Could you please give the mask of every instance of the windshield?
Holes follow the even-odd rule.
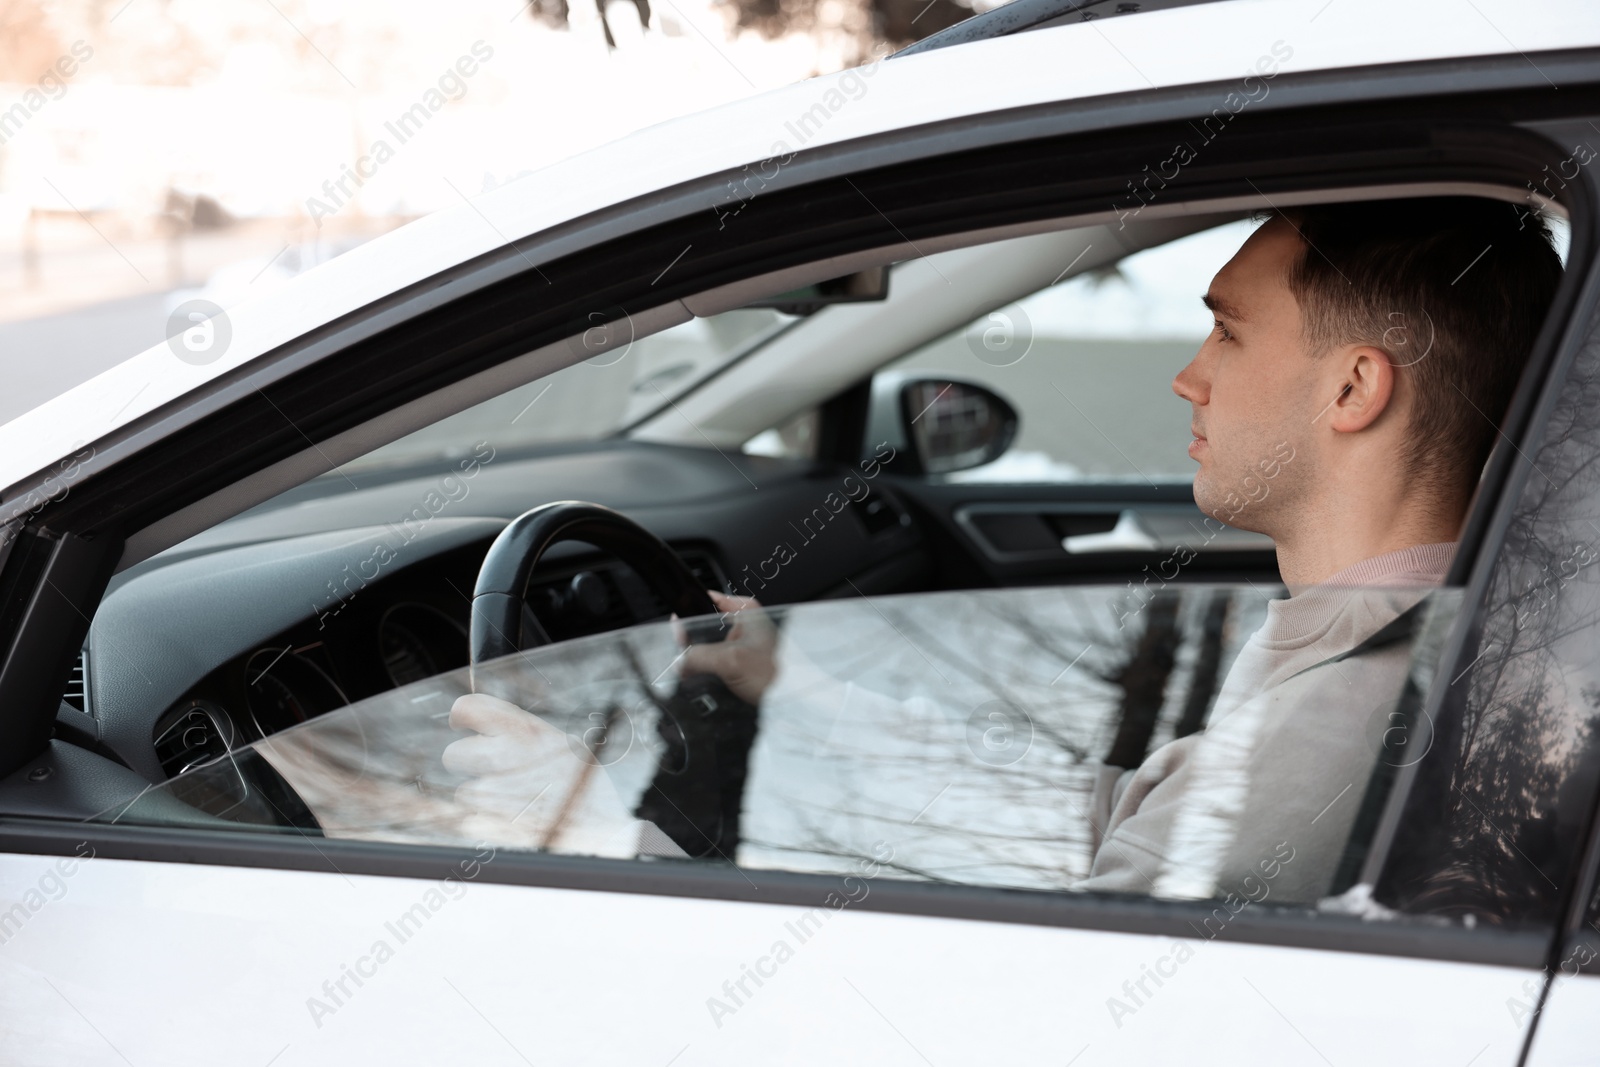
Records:
[[[1301,857],[1292,895],[1314,900],[1329,890],[1373,773],[1402,763],[1406,711],[1398,702],[1408,672],[1424,670],[1460,596],[1457,591],[1330,590],[1341,613],[1360,615],[1415,605],[1416,628],[1370,653],[1326,660],[1349,685],[1282,683],[1262,692],[1232,692],[1221,681],[1268,610],[1267,589],[1194,585],[1143,599],[1126,586],[943,593],[825,602],[772,610],[779,676],[756,708],[681,676],[681,630],[662,622],[530,650],[478,668],[445,673],[337,710],[170,780],[161,792],[241,828],[391,841],[536,849],[580,855],[673,857],[756,868],[837,874],[869,861],[899,878],[957,884],[1045,889],[1093,888],[1203,898],[1225,884],[1239,855],[1247,869],[1281,843]],[[1137,876],[1107,879],[1095,851],[1129,769],[1176,751],[1197,777],[1148,856],[1126,856]],[[473,690],[515,706],[512,720],[464,719],[458,699]],[[103,818],[139,822],[139,804]]]
[[[337,478],[346,473],[458,458],[463,442],[493,439],[499,449],[515,452],[528,446],[605,438],[663,407],[727,365],[758,348],[797,317],[769,309],[738,309],[717,315],[693,319],[650,336],[632,339],[622,327],[612,348],[457,413],[359,457],[325,477]]]

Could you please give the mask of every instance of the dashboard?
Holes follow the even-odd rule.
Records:
[[[604,442],[585,448],[486,461],[466,492],[437,509],[418,507],[440,483],[435,472],[412,470],[309,483],[116,576],[92,623],[79,671],[64,700],[56,734],[115,759],[149,781],[159,781],[344,705],[466,664],[470,598],[484,554],[507,521],[530,508],[559,499],[586,499],[622,510],[671,545],[706,587],[754,594],[774,605],[845,594],[908,591],[933,571],[919,527],[887,485],[835,512],[821,506],[850,470],[822,464],[652,444]],[[529,582],[524,604],[556,642],[659,618],[666,611],[632,569],[586,545],[565,542],[550,549]],[[779,544],[794,550],[794,562],[776,571],[768,564]]]
[[[406,569],[362,596],[353,596],[222,664],[194,685],[154,726],[153,742],[163,772],[170,777],[216,759],[229,750],[246,745],[357,700],[467,666],[470,598],[479,563],[490,545],[487,541],[458,548]],[[536,571],[526,591],[524,611],[534,616],[555,642],[665,618],[666,611],[654,593],[630,567],[604,555],[570,552]],[[728,582],[711,548],[677,545],[675,550],[705,587],[727,590]]]

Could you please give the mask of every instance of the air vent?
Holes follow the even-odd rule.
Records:
[[[86,651],[80,650],[62,696],[63,701],[81,712],[90,713],[87,688],[86,671]]]
[[[167,717],[166,724],[158,729],[155,744],[158,760],[169,778],[220,758],[228,752],[233,734],[231,722],[221,709],[202,701],[194,701]]]

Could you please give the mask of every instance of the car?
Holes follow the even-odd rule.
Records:
[[[1016,0],[889,57],[646,129],[423,218],[226,309],[198,298],[174,308],[167,341],[0,427],[0,776],[0,973],[8,1060],[19,1063],[800,1062],[1563,1064],[1590,1060],[1600,946],[1600,680],[1595,674],[1600,335],[1596,324],[1600,15],[1581,2],[1276,0],[1119,4]],[[1283,588],[1270,540],[1202,513],[1192,498],[1187,407],[1167,390],[1210,325],[1196,297],[1265,209],[1434,196],[1486,197],[1552,220],[1567,271],[1483,476],[1445,586],[1421,598],[1392,697],[1359,716],[1371,774],[1315,807],[1345,842],[1334,855],[1274,840],[1241,885],[1151,877],[1148,893],[1082,891],[1097,829],[1086,808],[1097,767],[1133,768],[1162,741],[1203,731],[1225,665]],[[680,666],[685,648],[760,619],[785,641],[787,699],[752,702]],[[488,787],[443,753],[466,737],[458,697],[502,696],[557,728]],[[1286,892],[1296,861],[1329,869],[1317,893]],[[759,599],[761,616],[717,610],[705,589]],[[1272,464],[1229,505],[1233,520],[1271,486]],[[1395,344],[1429,346],[1416,323]]]

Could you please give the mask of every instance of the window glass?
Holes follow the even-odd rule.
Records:
[[[448,460],[471,451],[467,443],[489,439],[514,452],[523,446],[596,439],[609,436],[682,395],[712,373],[750,351],[796,317],[772,309],[739,309],[706,318],[697,318],[644,338],[627,339],[625,329],[605,334],[614,347],[453,415],[357,458],[327,477],[338,478],[343,473]]]
[[[1268,602],[1257,587],[1185,587],[1142,597],[1124,586],[925,594],[798,605],[740,622],[773,626],[778,677],[754,706],[674,669],[682,654],[675,628],[657,623],[561,643],[419,681],[276,734],[167,782],[160,793],[248,829],[409,842],[472,843],[612,857],[669,856],[755,868],[832,873],[874,863],[889,877],[965,885],[1098,890],[1183,899],[1223,896],[1313,903],[1338,887],[1360,795],[1375,769],[1393,761],[1388,730],[1408,674],[1425,669],[1459,601],[1457,591],[1329,589],[1321,607],[1336,615],[1404,614],[1411,626],[1342,658],[1314,646],[1268,666],[1244,644],[1265,617]],[[451,706],[474,686],[481,697],[465,718],[459,704],[453,730]],[[1282,684],[1256,685],[1264,670],[1300,667]],[[1118,821],[1123,799],[1145,791],[1139,815]],[[106,816],[138,822],[138,807]]]
[[[1548,922],[1556,918],[1564,887],[1584,841],[1600,776],[1600,673],[1593,654],[1600,637],[1600,467],[1600,322],[1596,320],[1554,400],[1542,444],[1525,455],[1525,488],[1510,519],[1485,597],[1433,724],[1427,757],[1420,761],[1390,865],[1379,887],[1383,901],[1410,911],[1482,917],[1504,924]]]
[[[1189,482],[1195,465],[1188,458],[1190,407],[1171,392],[1171,380],[1193,357],[1213,325],[1200,299],[1206,283],[1238,249],[1256,224],[1245,219],[1130,255],[1111,266],[1082,273],[978,318],[963,329],[910,353],[884,369],[888,373],[911,376],[947,375],[984,384],[1008,400],[1021,416],[1018,439],[1004,455],[983,467],[947,476],[951,480],[985,482]]]

